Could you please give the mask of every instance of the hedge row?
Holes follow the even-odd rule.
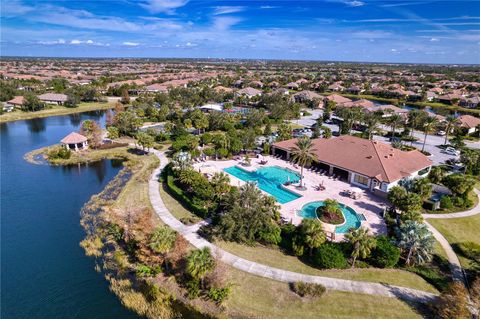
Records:
[[[166,181],[167,189],[168,193],[185,206],[189,210],[198,216],[202,218],[206,218],[208,211],[204,208],[193,202],[192,198],[185,194],[183,190],[178,187],[175,183],[174,178],[168,170],[165,173],[166,177]]]

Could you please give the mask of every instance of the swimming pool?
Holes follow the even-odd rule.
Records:
[[[345,219],[345,224],[335,227],[335,232],[340,234],[347,233],[350,228],[359,228],[361,225],[361,217],[351,208],[343,204],[339,203],[340,206]],[[318,207],[324,206],[324,201],[315,201],[305,204],[302,208],[298,213],[298,215],[304,218],[317,218],[316,211]]]
[[[234,166],[224,169],[224,171],[246,182],[256,182],[258,187],[262,190],[273,196],[279,203],[283,204],[299,198],[302,196],[282,187],[283,184],[288,181],[294,182],[298,182],[300,178],[300,175],[293,171],[276,166],[268,166],[260,168],[252,172],[243,169],[237,166]]]

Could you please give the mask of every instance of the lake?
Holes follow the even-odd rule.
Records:
[[[124,308],[116,297],[108,289],[108,284],[101,274],[94,271],[94,259],[85,256],[79,243],[84,237],[84,232],[79,223],[81,206],[94,194],[99,193],[121,168],[118,162],[107,160],[85,166],[55,167],[27,163],[23,158],[24,154],[31,150],[57,143],[71,131],[77,131],[82,120],[93,119],[104,123],[104,112],[89,112],[86,113],[13,122],[0,124],[1,150],[0,174],[1,182],[1,239],[1,318],[46,318],[110,318],[120,319],[139,318],[135,314]]]

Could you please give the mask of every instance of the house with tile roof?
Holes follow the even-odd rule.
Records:
[[[467,134],[470,134],[476,132],[478,127],[480,126],[480,118],[475,117],[471,115],[463,115],[457,118],[460,124],[459,124],[461,128],[465,129]]]
[[[320,138],[312,140],[312,149],[316,159],[312,165],[325,171],[330,175],[334,175],[353,185],[367,189],[377,195],[385,197],[390,189],[401,181],[414,178],[427,176],[433,161],[417,150],[405,151],[394,148],[390,145],[377,141],[368,140],[348,135],[344,135],[337,138],[325,139]],[[288,161],[298,139],[290,139],[272,144],[272,151],[273,155],[281,156]]]

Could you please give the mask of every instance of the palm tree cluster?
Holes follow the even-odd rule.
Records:
[[[317,157],[315,153],[316,149],[313,148],[313,144],[311,140],[306,136],[300,138],[296,141],[295,146],[291,152],[292,156],[292,160],[301,166],[300,181],[300,187],[303,187],[303,173],[305,165],[310,165],[314,161],[315,161]]]

